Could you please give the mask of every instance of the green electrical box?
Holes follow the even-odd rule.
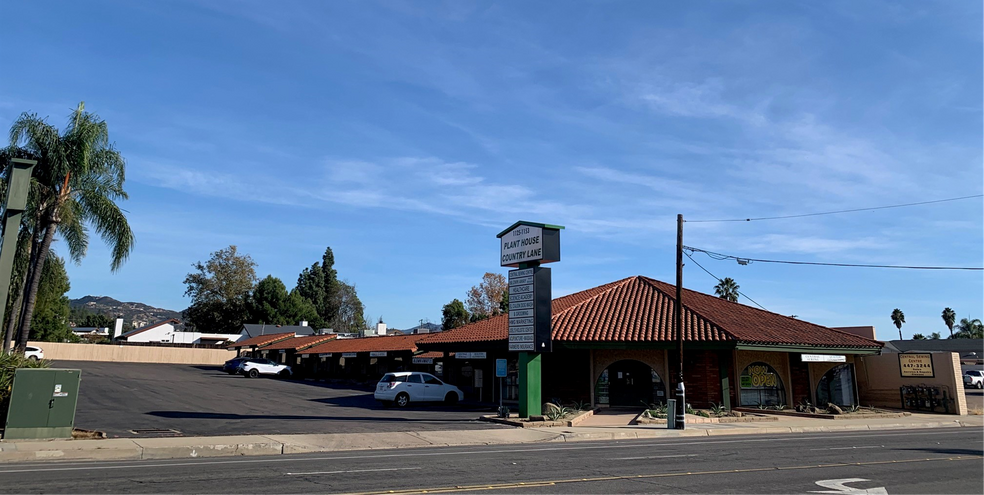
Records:
[[[73,429],[81,374],[80,370],[19,368],[16,371],[12,387],[8,413],[3,435],[3,439],[36,439],[71,438]]]

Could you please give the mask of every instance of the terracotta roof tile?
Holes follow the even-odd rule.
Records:
[[[431,352],[426,352],[412,356],[415,358],[425,358],[438,359],[444,357],[444,352],[433,351]],[[452,355],[455,353],[451,353]]]
[[[336,338],[338,335],[329,334],[324,335],[319,335],[295,337],[281,340],[263,347],[264,350],[274,350],[285,349],[300,350]]]
[[[635,276],[556,299],[552,302],[552,337],[557,342],[671,342],[676,340],[673,319],[675,303],[675,286],[642,276]],[[692,342],[739,342],[747,344],[790,345],[812,345],[834,347],[881,347],[880,343],[847,333],[743,305],[698,292],[684,289],[684,340]],[[502,315],[430,336],[422,341],[421,345],[466,342],[492,342],[508,340],[508,316]]]
[[[304,351],[309,354],[352,352],[394,351],[410,351],[415,352],[417,348],[416,343],[429,335],[427,334],[412,335],[383,336],[346,339],[337,339],[317,345]]]
[[[261,335],[231,343],[227,347],[236,349],[255,346],[260,347],[284,340],[295,336],[294,332],[284,332],[286,333],[281,333]]]

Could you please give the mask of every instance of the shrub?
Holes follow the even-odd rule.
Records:
[[[545,416],[552,421],[557,421],[565,418],[570,415],[574,412],[571,408],[565,407],[558,407],[558,408],[550,410],[546,412]]]
[[[728,411],[723,404],[713,403],[710,408],[712,413],[717,416],[726,415]]]

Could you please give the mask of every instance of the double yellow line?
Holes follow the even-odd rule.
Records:
[[[922,462],[980,460],[983,456],[957,456],[955,457],[945,457],[863,462],[805,465],[723,470],[631,475],[565,479],[495,484],[465,485],[395,490],[386,490],[362,492],[354,492],[348,495],[400,495],[405,494],[440,493],[532,488],[572,483],[583,483],[609,481],[663,478],[686,476],[744,473],[768,471],[827,468]]]

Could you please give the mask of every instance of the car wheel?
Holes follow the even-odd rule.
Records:
[[[410,401],[410,398],[408,394],[403,392],[398,394],[395,399],[395,403],[397,406],[402,408],[407,407]]]
[[[280,376],[278,377],[283,378],[290,378],[291,375],[289,371],[285,370],[283,370],[277,374]]]
[[[446,396],[445,399],[445,403],[452,406],[457,404],[459,400],[457,393],[453,392],[449,392]]]
[[[251,378],[257,378],[259,375],[259,373],[257,369],[252,369],[248,371],[248,377]]]
[[[982,381],[977,383],[977,388],[980,389],[984,389],[984,381]]]

